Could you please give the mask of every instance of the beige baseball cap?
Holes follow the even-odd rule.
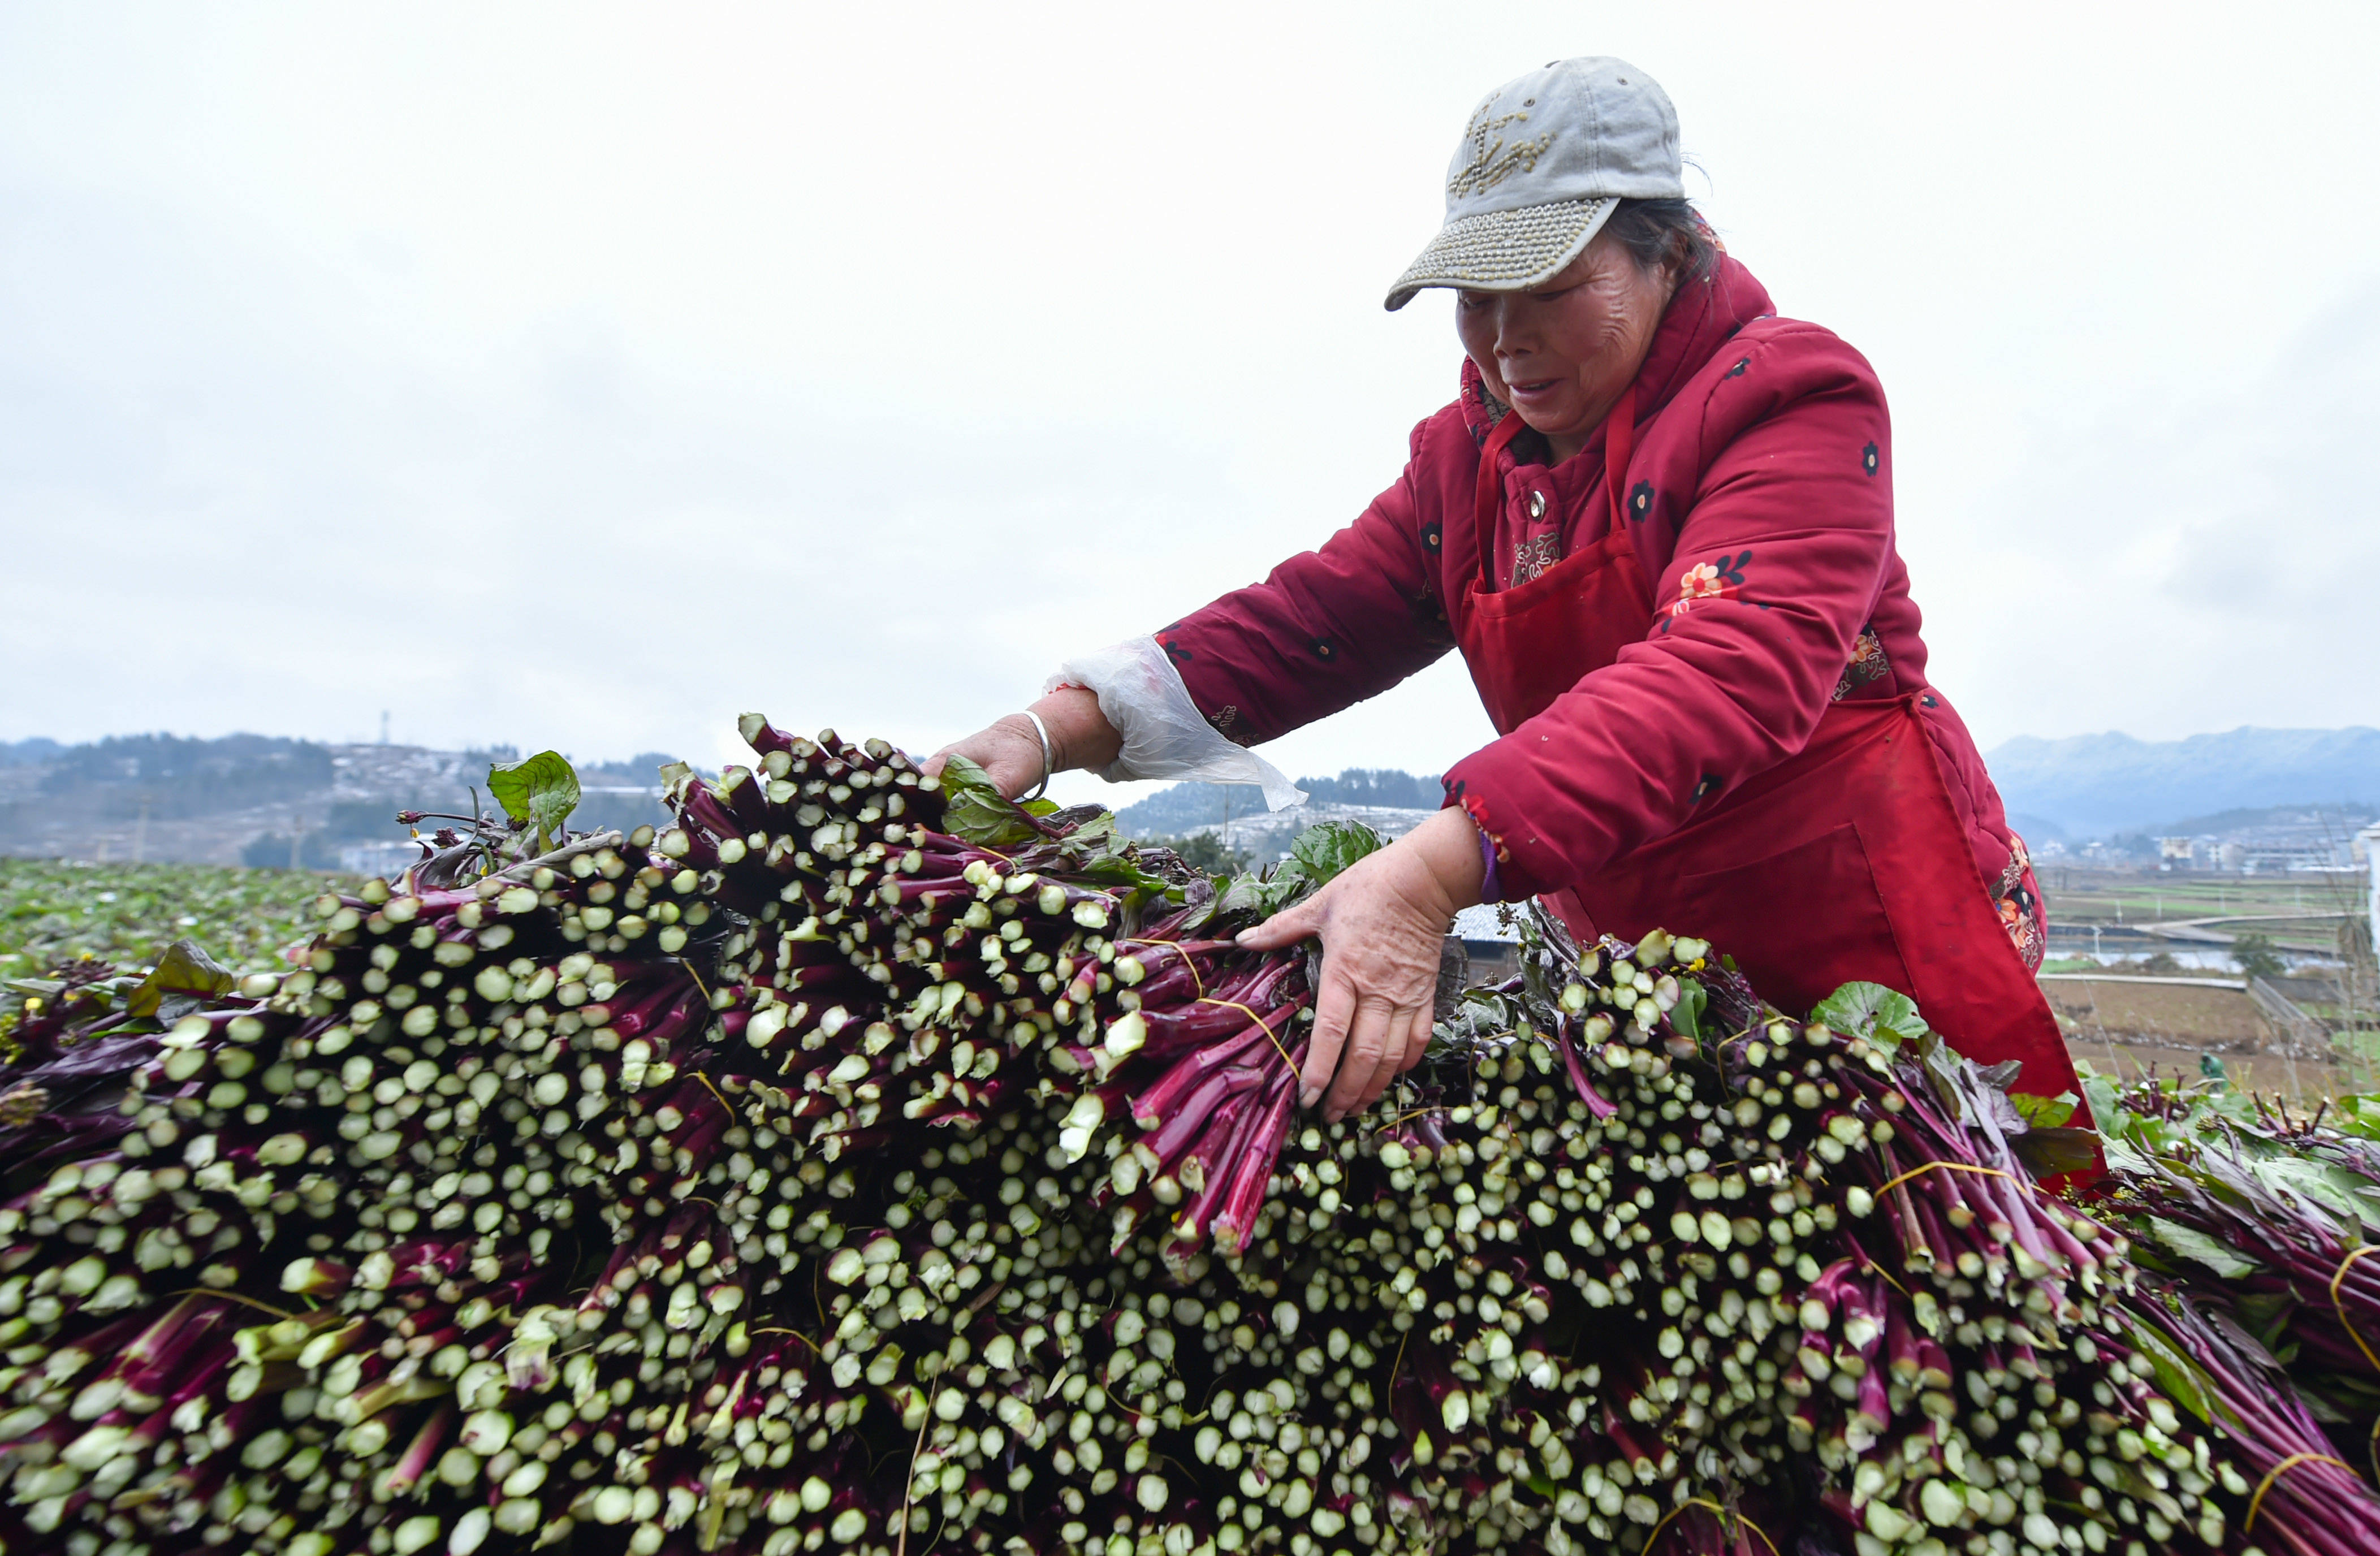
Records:
[[[1666,93],[1648,75],[1615,56],[1584,56],[1551,63],[1499,87],[1474,110],[1449,167],[1444,224],[1439,233],[1390,288],[1385,307],[1402,309],[1421,288],[1438,286],[1484,290],[1521,290],[1543,284],[1576,258],[1623,199],[1684,198],[1676,112]]]

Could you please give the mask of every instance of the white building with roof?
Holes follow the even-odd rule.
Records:
[[[2362,829],[2355,841],[2368,872],[2368,897],[2367,904],[2372,943],[2376,951],[2380,951],[2380,822]]]

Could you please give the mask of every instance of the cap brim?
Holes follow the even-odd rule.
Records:
[[[1493,291],[1520,290],[1544,284],[1577,258],[1617,207],[1617,196],[1546,203],[1477,214],[1451,221],[1390,287],[1384,306],[1391,311],[1402,308],[1423,288],[1435,286]]]

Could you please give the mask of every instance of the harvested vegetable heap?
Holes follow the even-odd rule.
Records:
[[[1317,835],[1271,879],[1212,882],[1117,839],[1104,812],[1027,814],[964,769],[933,780],[889,746],[792,738],[747,717],[755,768],[670,776],[677,825],[662,833],[566,835],[567,777],[499,785],[516,820],[442,832],[402,880],[320,902],[321,930],[296,973],[236,981],[182,946],[142,979],[85,962],[29,984],[0,1081],[0,1353],[8,1552],[760,1551],[1098,1550],[1109,1556],[1455,1550],[1970,1552],[2371,1550],[2380,1506],[2324,1427],[2361,1429],[2352,1404],[2311,1409],[2226,1306],[2136,1270],[2118,1232],[2034,1180],[2078,1159],[2074,1131],[2030,1128],[1991,1076],[1954,1058],[1898,996],[1854,985],[1806,1024],[1772,1011],[1706,945],[1664,935],[1583,949],[1533,914],[1521,978],[1454,1007],[1425,1063],[1374,1112],[1328,1126],[1293,1108],[1312,1002],[1306,953],[1249,954],[1232,939],[1364,851],[1354,831]],[[2343,1250],[2335,1239],[2281,1261],[2286,1282]]]

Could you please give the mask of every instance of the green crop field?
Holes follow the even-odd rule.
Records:
[[[324,889],[354,890],[359,882],[348,878],[285,870],[178,864],[100,864],[0,857],[0,979],[37,976],[57,960],[86,955],[130,966],[151,965],[162,950],[177,939],[190,938],[225,966],[241,972],[280,970],[279,948],[312,934],[307,906]]]
[[[2119,907],[2127,923],[2257,914],[2284,918],[2303,914],[2350,912],[2362,904],[2364,886],[2355,877],[2300,876],[2180,875],[2084,869],[2050,864],[2038,867],[2037,877],[2053,916],[2073,920],[2116,922]]]
[[[2359,880],[2344,876],[2221,876],[2100,870],[2046,864],[2036,872],[2048,917],[2053,924],[2143,925],[2181,920],[2217,919],[2223,930],[2265,934],[2285,947],[2321,952],[2336,950],[2340,924],[2362,915],[2364,888]]]

